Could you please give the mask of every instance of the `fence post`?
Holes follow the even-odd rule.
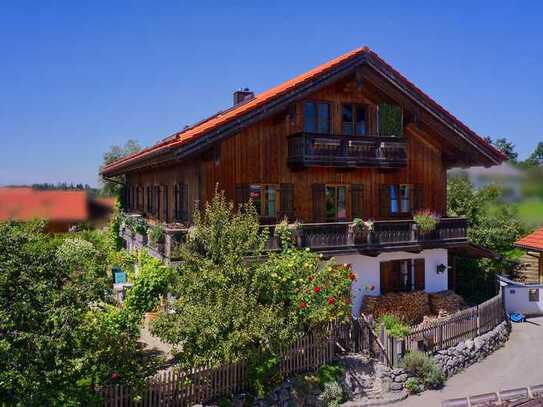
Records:
[[[476,306],[477,321],[477,325],[476,336],[479,336],[480,334],[480,318],[479,305]]]

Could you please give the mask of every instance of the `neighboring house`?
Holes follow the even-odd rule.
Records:
[[[503,198],[509,202],[519,202],[522,198],[522,184],[525,177],[525,173],[508,162],[505,162],[500,165],[488,168],[484,167],[475,167],[464,169],[452,169],[448,175],[465,175],[476,189],[480,189],[493,184],[503,188]]]
[[[514,243],[515,246],[524,250],[525,252],[519,260],[521,264],[520,274],[521,280],[527,283],[536,283],[543,284],[543,227],[534,232],[522,238]]]
[[[469,248],[466,219],[446,217],[446,171],[452,167],[489,166],[500,164],[507,158],[440,106],[368,48],[359,48],[255,96],[246,89],[234,93],[234,106],[181,131],[140,152],[109,164],[101,171],[104,178],[124,175],[126,182],[125,206],[127,211],[141,214],[151,222],[190,224],[192,212],[197,205],[212,198],[217,184],[229,198],[240,204],[252,198],[263,224],[274,224],[285,218],[303,223],[298,235],[298,244],[337,258],[337,262],[350,264],[357,277],[354,287],[354,310],[359,308],[363,295],[378,295],[390,292],[423,289],[431,293],[448,289],[448,251]],[[412,214],[427,208],[441,218],[436,230],[424,235],[416,229]],[[354,231],[350,222],[356,218],[375,220],[373,232]]]
[[[0,189],[0,221],[14,220],[21,221],[29,221],[35,219],[43,219],[47,221],[46,231],[52,233],[68,232],[72,226],[76,226],[85,222],[98,223],[103,222],[110,214],[114,205],[114,200],[109,199],[93,200],[89,199],[85,191],[43,190],[34,190],[29,187],[6,187]]]

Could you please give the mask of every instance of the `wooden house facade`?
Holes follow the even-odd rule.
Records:
[[[285,218],[302,223],[299,244],[335,257],[343,263],[350,263],[358,277],[355,289],[363,294],[376,295],[391,291],[419,289],[438,291],[447,288],[447,249],[467,244],[466,219],[448,218],[446,211],[446,170],[454,166],[493,165],[503,162],[503,155],[441,107],[368,48],[361,48],[341,56],[259,95],[244,90],[234,93],[234,106],[163,140],[156,145],[106,166],[101,172],[104,177],[124,177],[126,211],[140,213],[152,223],[190,225],[193,209],[212,198],[217,188],[237,204],[252,200],[263,224],[273,225]],[[421,234],[414,223],[412,215],[421,210],[430,211],[440,219],[437,228],[431,233]],[[362,236],[352,233],[351,222],[355,218],[375,220],[373,230]]]

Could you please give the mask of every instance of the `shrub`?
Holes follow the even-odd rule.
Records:
[[[148,228],[148,238],[152,245],[160,244],[165,242],[164,241],[165,237],[163,228],[159,225],[155,225]]]
[[[320,394],[319,399],[327,406],[337,406],[343,401],[344,397],[344,393],[342,388],[340,384],[336,381],[332,381],[325,384],[323,392]]]
[[[420,390],[419,384],[417,379],[412,377],[410,378],[408,378],[404,386],[408,393],[411,394],[415,394],[419,392]]]
[[[438,388],[443,384],[445,379],[444,375],[432,358],[421,352],[417,351],[412,351],[405,355],[402,361],[402,366],[411,373],[420,378],[426,387],[431,388]]]
[[[434,230],[438,224],[438,220],[437,216],[432,213],[432,212],[428,210],[424,210],[416,213],[413,217],[421,232],[424,233],[428,233]]]
[[[275,355],[267,354],[263,356],[256,357],[249,361],[248,375],[249,385],[259,398],[264,398],[267,392],[282,382],[283,378],[278,368],[279,366],[279,358]]]
[[[134,233],[140,234],[143,235],[147,234],[147,224],[144,218],[143,218],[139,216],[126,216],[124,219],[124,225],[130,230]]]
[[[397,316],[389,314],[384,314],[380,319],[378,323],[384,325],[385,329],[390,336],[400,339],[408,335],[410,331],[410,327],[402,322]]]
[[[317,374],[319,384],[322,390],[326,384],[326,383],[335,382],[343,375],[345,371],[344,367],[338,364],[325,364],[320,367]]]

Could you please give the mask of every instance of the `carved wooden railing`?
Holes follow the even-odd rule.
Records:
[[[299,247],[308,247],[315,250],[331,250],[344,248],[373,249],[379,249],[385,247],[390,247],[453,241],[467,241],[467,222],[465,218],[440,218],[434,231],[427,233],[421,233],[413,220],[386,220],[374,222],[373,230],[369,231],[363,227],[355,228],[352,223],[346,222],[324,223],[314,223],[300,224],[298,228],[293,231],[295,244]],[[267,246],[268,250],[275,250],[280,248],[280,241],[274,233],[274,226],[263,226],[269,229],[270,235]]]
[[[298,133],[288,137],[288,164],[295,166],[323,166],[346,167],[371,167],[392,168],[403,167],[407,165],[407,144],[403,138],[393,137],[359,136],[344,136],[310,133]]]

